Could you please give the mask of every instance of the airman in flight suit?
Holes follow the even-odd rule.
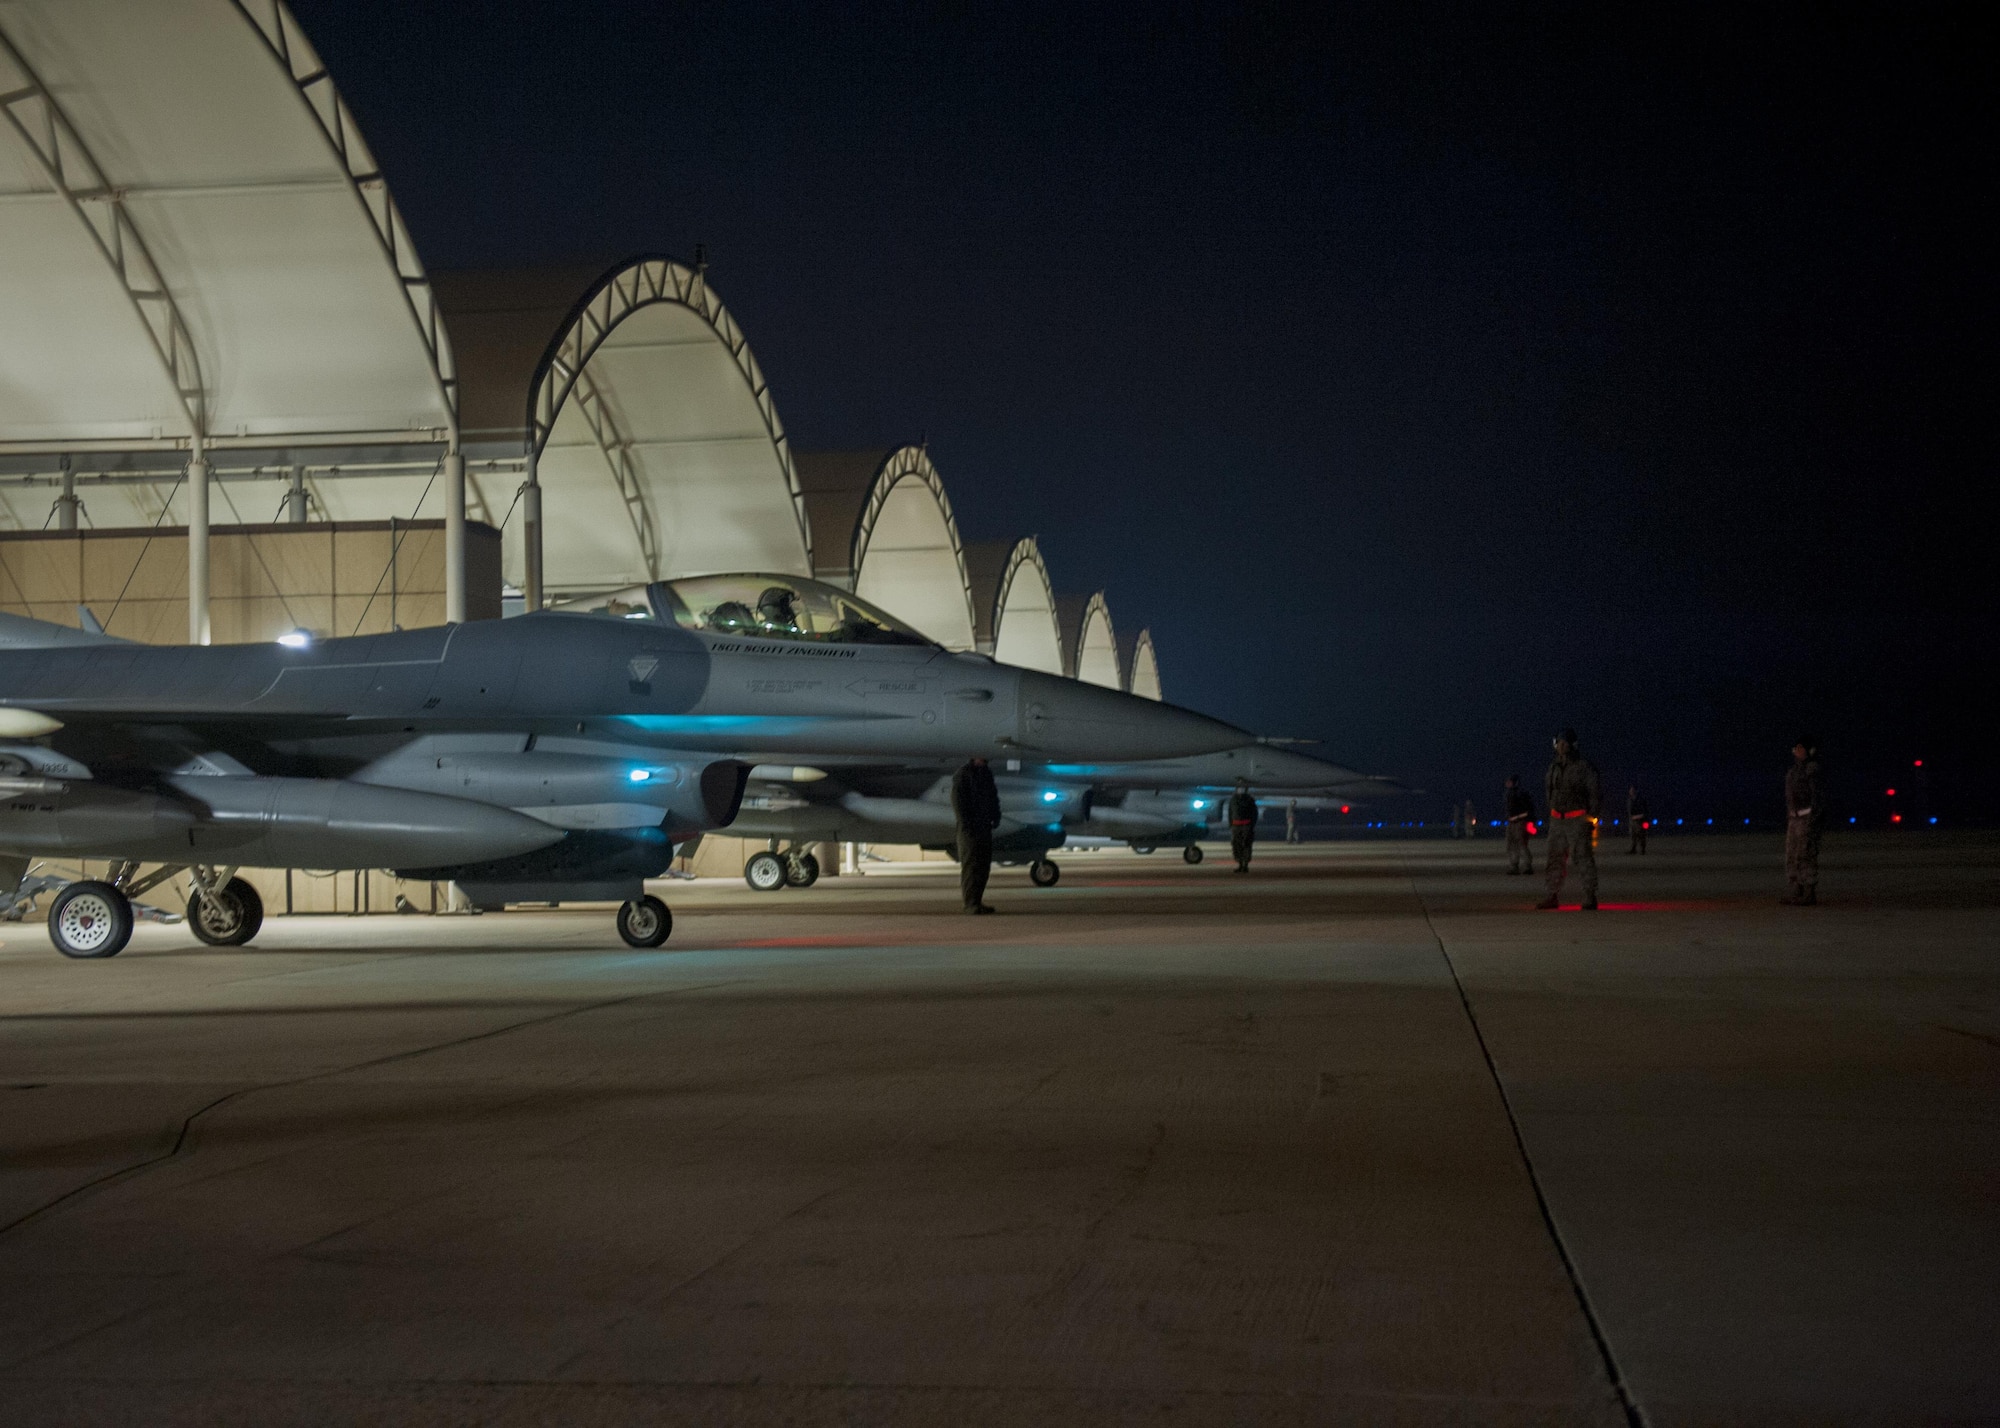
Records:
[[[1598,878],[1593,846],[1595,825],[1602,804],[1599,771],[1578,752],[1576,731],[1566,727],[1554,740],[1555,755],[1545,779],[1549,826],[1549,845],[1545,857],[1547,896],[1537,907],[1546,910],[1559,908],[1561,889],[1573,861],[1583,884],[1582,910],[1598,909]]]

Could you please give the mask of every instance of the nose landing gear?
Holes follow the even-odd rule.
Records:
[[[1052,887],[1058,883],[1061,873],[1060,867],[1051,860],[1044,857],[1031,863],[1029,871],[1030,880],[1037,887]]]

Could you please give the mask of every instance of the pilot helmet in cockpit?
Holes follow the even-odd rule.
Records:
[[[797,593],[785,587],[774,586],[765,589],[759,598],[757,609],[758,622],[766,627],[795,632],[799,626],[796,608]]]

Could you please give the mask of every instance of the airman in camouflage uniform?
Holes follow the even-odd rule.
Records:
[[[1547,772],[1545,785],[1550,840],[1545,859],[1548,896],[1536,906],[1541,909],[1556,909],[1560,904],[1560,894],[1572,860],[1583,883],[1583,910],[1597,910],[1598,882],[1593,836],[1601,804],[1600,777],[1595,767],[1578,753],[1576,732],[1566,727],[1554,740],[1556,755]]]
[[[1785,778],[1787,814],[1785,860],[1788,889],[1781,903],[1794,906],[1816,906],[1817,866],[1824,806],[1815,739],[1802,735],[1792,749],[1794,761]]]
[[[1234,872],[1244,875],[1249,870],[1255,838],[1258,804],[1250,792],[1247,780],[1239,779],[1228,806],[1232,853],[1237,865]]]
[[[1532,875],[1534,871],[1530,838],[1530,830],[1535,810],[1533,798],[1520,784],[1519,776],[1510,774],[1505,782],[1504,809],[1506,816],[1506,845],[1509,875],[1521,874]]]

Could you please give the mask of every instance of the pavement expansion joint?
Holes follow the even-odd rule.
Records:
[[[1558,1255],[1601,1360],[1608,1382],[1631,1428],[1647,1428],[1647,1419],[1629,1388],[1573,1258],[1557,1222],[1527,1144],[1512,1099],[1499,1072],[1467,989],[1413,872],[1409,877],[1411,892],[1420,907],[1426,925],[1449,974],[1484,1063],[1503,1108],[1520,1160],[1531,1186],[1543,1225]]]

